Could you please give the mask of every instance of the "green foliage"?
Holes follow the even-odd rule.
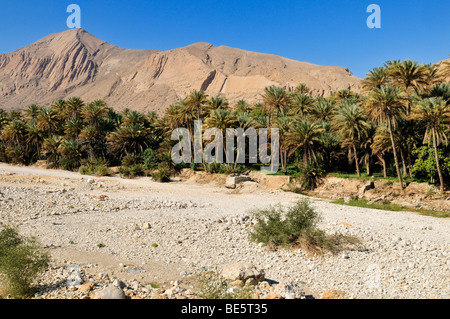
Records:
[[[308,199],[302,199],[286,210],[280,206],[264,209],[254,212],[256,223],[250,235],[251,240],[257,242],[273,247],[299,247],[303,249],[308,253],[313,254],[320,255],[326,252],[336,253],[343,250],[356,247],[360,247],[360,241],[356,238],[339,234],[329,235],[316,227],[321,218],[317,211],[311,205]]]
[[[417,156],[417,158],[412,168],[412,172],[416,178],[421,178],[428,179],[432,181],[438,181],[438,174],[436,164],[434,149],[431,145],[425,145],[418,148],[413,151],[413,154]],[[444,177],[444,181],[449,181],[450,175],[450,158],[448,152],[444,149],[439,149],[438,152],[439,159],[441,166],[442,173]]]
[[[252,299],[255,292],[255,287],[251,285],[239,286],[231,286],[231,281],[226,279],[218,273],[214,271],[207,271],[199,274],[198,278],[200,285],[199,291],[197,293],[197,297],[201,299]]]
[[[32,295],[34,291],[32,284],[38,274],[45,270],[48,266],[49,259],[49,255],[42,250],[35,238],[28,238],[20,235],[16,229],[11,227],[3,227],[0,233],[0,278],[6,292],[16,298],[28,297]]]
[[[109,166],[109,162],[105,159],[99,158],[100,159],[92,160],[94,161],[88,159],[82,161],[82,164],[79,169],[78,172],[83,175],[91,175],[104,176],[108,176],[113,174],[112,170],[107,166]]]
[[[314,228],[320,219],[319,214],[310,206],[310,202],[305,199],[299,201],[294,205],[288,208],[286,212],[281,206],[271,207],[254,212],[254,216],[256,220],[256,224],[250,236],[251,240],[263,243],[267,245],[284,246],[293,244],[306,230]]]
[[[164,163],[159,164],[156,172],[151,175],[154,180],[163,183],[170,182],[170,178],[172,174],[170,166],[166,162],[162,162]]]
[[[324,177],[324,171],[321,166],[315,163],[305,163],[307,164],[302,164],[299,170],[300,170],[300,185],[303,189],[308,190],[312,190],[318,187],[321,182],[323,177]]]
[[[158,158],[158,152],[150,148],[149,148],[144,151],[143,156],[144,165],[145,169],[149,169],[147,170],[153,169],[157,167],[159,161]]]
[[[145,169],[143,164],[135,164],[137,165],[127,166],[120,166],[119,168],[119,172],[122,177],[129,178],[133,178],[137,176],[144,176],[145,172]]]
[[[126,156],[122,158],[122,164],[119,168],[119,172],[122,177],[129,178],[133,178],[137,176],[144,176],[145,174],[145,166],[144,166],[142,157],[135,154],[131,154]]]

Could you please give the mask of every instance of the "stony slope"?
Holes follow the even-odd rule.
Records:
[[[360,90],[360,79],[356,77],[346,68],[330,66],[320,66],[272,55],[245,51],[224,46],[215,47],[206,43],[198,43],[185,47],[167,51],[123,49],[102,41],[82,29],[76,29],[50,35],[29,46],[19,49],[13,53],[0,54],[0,107],[7,109],[22,109],[32,103],[47,105],[57,99],[78,96],[86,100],[105,99],[111,106],[120,110],[126,107],[143,111],[154,111],[161,112],[178,98],[183,97],[193,90],[203,90],[212,96],[221,95],[226,97],[233,103],[242,98],[252,102],[257,102],[264,87],[272,84],[292,89],[300,83],[306,83],[313,91],[315,95],[326,95],[333,91],[344,89]]]

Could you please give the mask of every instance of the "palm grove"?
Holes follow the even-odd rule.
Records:
[[[225,128],[278,128],[280,133],[280,158],[282,173],[302,177],[306,182],[303,187],[314,187],[317,177],[330,172],[355,172],[360,177],[363,170],[368,175],[396,176],[403,191],[407,179],[426,180],[439,185],[442,193],[450,178],[450,149],[447,145],[450,120],[450,84],[443,79],[450,77],[450,63],[444,63],[440,67],[407,60],[386,62],[383,66],[374,68],[363,81],[363,93],[357,93],[347,90],[336,91],[328,97],[313,97],[306,84],[301,84],[293,91],[273,86],[265,88],[261,95],[263,102],[252,105],[243,100],[232,106],[223,97],[208,97],[204,92],[194,91],[168,108],[163,117],[152,113],[145,114],[127,109],[118,113],[101,100],[86,103],[77,97],[57,101],[49,107],[31,105],[21,112],[0,110],[0,161],[18,164],[32,164],[39,160],[47,160],[48,166],[80,171],[85,174],[109,175],[111,166],[119,166],[119,172],[128,177],[152,172],[157,180],[166,181],[171,174],[184,167],[215,172],[231,173],[248,169],[256,169],[255,165],[219,164],[200,164],[188,163],[176,165],[172,162],[170,154],[174,142],[169,139],[174,128],[185,127],[192,132],[195,120],[203,120],[203,129],[214,127],[225,133]]]

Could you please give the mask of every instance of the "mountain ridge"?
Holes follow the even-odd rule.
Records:
[[[13,52],[0,54],[0,108],[11,109],[22,109],[33,103],[48,105],[57,99],[78,96],[85,100],[103,99],[112,107],[118,110],[128,108],[145,112],[154,111],[161,113],[171,104],[195,90],[202,90],[211,96],[223,96],[229,99],[232,104],[243,98],[251,103],[260,102],[260,95],[264,87],[271,85],[282,86],[291,91],[300,83],[306,83],[311,89],[313,95],[326,95],[339,89],[351,89],[358,92],[361,88],[360,79],[356,77],[345,67],[316,65],[311,63],[298,61],[274,55],[243,50],[222,45],[217,47],[205,42],[199,42],[183,47],[165,51],[153,50],[127,49],[110,44],[81,29],[74,29],[51,34],[27,46],[20,48]]]

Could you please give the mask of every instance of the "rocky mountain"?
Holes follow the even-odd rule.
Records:
[[[9,109],[22,109],[32,103],[47,105],[58,99],[78,96],[85,100],[104,99],[115,109],[129,108],[145,112],[150,111],[163,112],[166,107],[193,90],[202,90],[211,96],[225,96],[233,104],[241,98],[253,103],[261,100],[260,94],[265,87],[271,85],[283,86],[291,90],[301,83],[306,83],[312,90],[314,95],[327,95],[333,91],[344,89],[361,90],[360,79],[354,76],[347,68],[334,66],[321,66],[289,59],[274,55],[251,52],[224,46],[216,47],[207,43],[198,43],[185,47],[167,51],[123,49],[100,40],[82,29],[75,29],[50,35],[28,46],[11,53],[0,54],[0,108]]]

